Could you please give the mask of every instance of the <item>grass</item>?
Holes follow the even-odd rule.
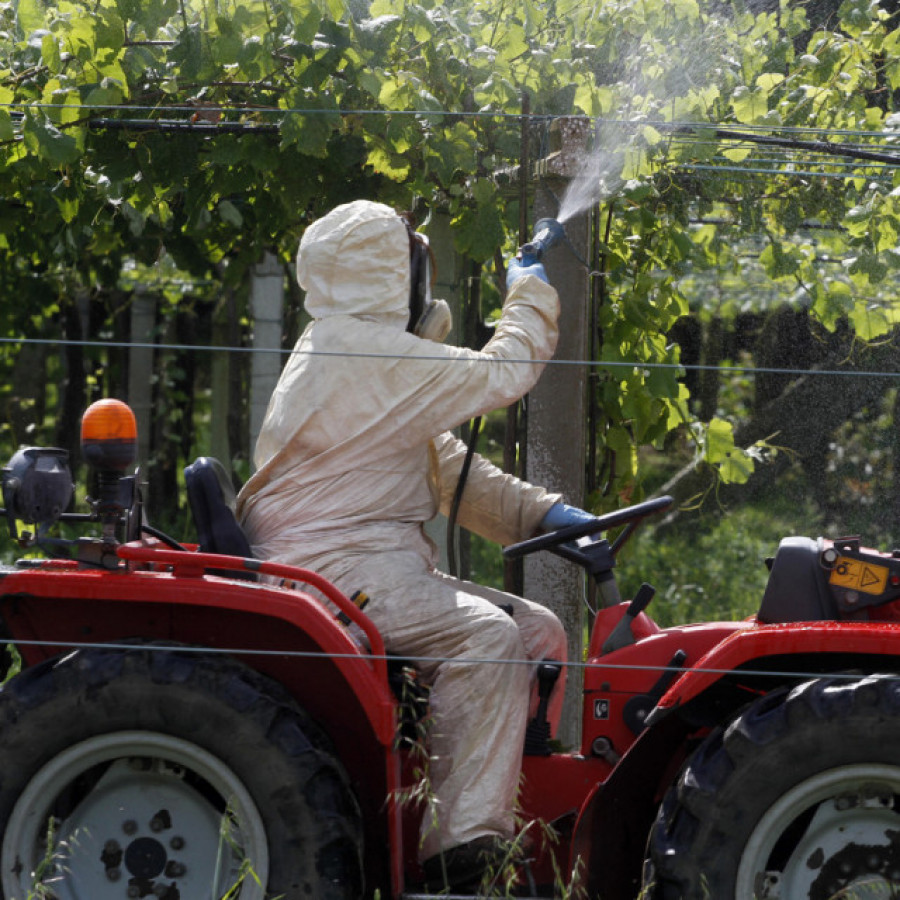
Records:
[[[759,605],[768,577],[766,558],[773,556],[782,538],[791,535],[816,536],[823,532],[821,518],[810,503],[774,500],[770,503],[743,507],[719,517],[687,518],[662,536],[646,525],[620,554],[617,575],[624,597],[630,597],[642,582],[648,582],[658,590],[649,614],[662,626],[693,622],[741,619],[755,612]]]

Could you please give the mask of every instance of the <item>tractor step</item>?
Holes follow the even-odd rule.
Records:
[[[475,893],[454,894],[442,893],[437,894],[429,893],[403,893],[400,900],[475,900],[488,896],[483,894]],[[518,900],[542,900],[542,898],[521,895],[513,895]]]
[[[478,900],[482,898],[496,896],[496,891],[486,894],[475,891],[451,893],[442,892],[432,893],[417,887],[400,895],[400,900]],[[542,900],[537,895],[537,886],[533,877],[530,864],[533,859],[524,859],[519,862],[519,883],[512,888],[513,893],[503,895],[516,898],[516,900]],[[523,892],[517,894],[516,890]]]

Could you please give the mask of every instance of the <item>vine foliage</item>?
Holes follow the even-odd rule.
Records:
[[[15,339],[127,339],[126,312],[137,288],[153,290],[164,300],[158,334],[197,344],[215,334],[245,338],[247,271],[268,250],[288,266],[304,225],[335,204],[363,195],[401,206],[448,211],[456,249],[482,271],[484,309],[500,304],[503,259],[519,242],[522,195],[501,177],[519,163],[525,134],[544,153],[550,124],[558,116],[583,116],[595,123],[585,155],[604,169],[587,171],[600,225],[594,247],[596,412],[600,447],[594,506],[609,507],[640,488],[639,450],[684,436],[725,481],[744,482],[774,445],[734,446],[734,421],[718,411],[699,419],[670,330],[688,314],[704,322],[786,302],[803,305],[825,330],[849,329],[857,340],[881,340],[897,326],[898,309],[888,288],[900,263],[900,184],[891,155],[900,119],[894,110],[900,67],[893,11],[875,0],[702,4],[694,0],[516,0],[68,0],[0,2],[0,281],[5,442],[68,441],[75,410],[95,393],[121,391],[125,354],[71,346],[61,358]],[[204,384],[193,363],[175,353],[158,376],[156,408],[164,420],[157,453],[190,453],[191,399]],[[837,141],[879,151],[882,161],[831,153]],[[753,140],[760,135],[796,136],[807,136],[775,150]],[[23,361],[41,366],[44,377],[28,382]]]

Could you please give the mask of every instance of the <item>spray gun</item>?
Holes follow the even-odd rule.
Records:
[[[524,266],[532,265],[540,261],[544,252],[566,238],[563,227],[560,222],[552,218],[542,218],[536,223],[534,235],[530,241],[520,247],[517,255],[521,259]]]

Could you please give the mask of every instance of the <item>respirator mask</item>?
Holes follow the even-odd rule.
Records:
[[[409,306],[410,314],[407,330],[419,337],[441,343],[447,338],[452,326],[452,315],[448,305],[444,300],[432,298],[433,264],[433,256],[427,237],[415,231],[405,217],[410,245],[410,287]]]

